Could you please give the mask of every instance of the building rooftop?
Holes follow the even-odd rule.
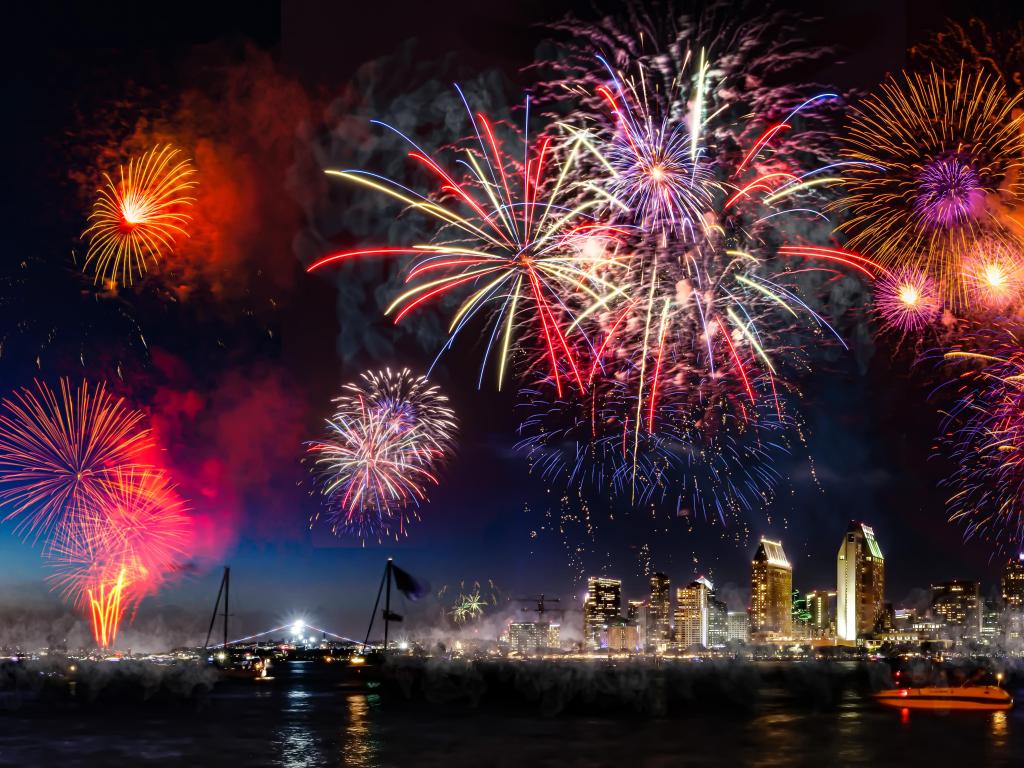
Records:
[[[755,555],[755,561],[761,560],[767,562],[769,565],[786,568],[792,568],[780,542],[762,539]]]

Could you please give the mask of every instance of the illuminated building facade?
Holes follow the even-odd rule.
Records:
[[[531,654],[543,649],[556,649],[560,647],[560,625],[546,622],[511,622],[508,627],[507,635],[509,644],[512,650],[521,654]]]
[[[641,650],[647,649],[648,643],[648,629],[649,619],[647,602],[642,600],[632,600],[628,602],[627,615],[627,620],[636,626],[638,637],[639,646]]]
[[[1001,592],[1003,612],[1001,619],[1003,627],[1004,639],[1009,647],[1019,649],[1024,643],[1024,552],[1016,558],[1009,560],[1004,567],[1001,578]]]
[[[792,636],[792,568],[780,542],[762,539],[752,561],[751,600],[749,615],[751,637],[759,641]]]
[[[1001,591],[1003,604],[1006,609],[1024,610],[1024,552],[1016,558],[1010,559],[1004,567],[1001,578]]]
[[[602,636],[606,635],[605,630],[613,619],[620,616],[621,600],[621,580],[594,576],[588,578],[588,589],[583,611],[584,627],[584,641],[587,648],[596,649],[601,647]]]
[[[884,557],[872,529],[861,522],[851,522],[841,544],[837,559],[837,637],[839,641],[853,642],[872,633],[884,607]]]
[[[749,617],[747,611],[731,611],[727,613],[726,621],[727,635],[727,642],[731,642],[748,643],[750,638],[749,633]]]
[[[727,605],[713,594],[708,597],[708,648],[724,648],[728,639],[727,618],[728,614]]]
[[[806,598],[806,607],[809,614],[808,622],[810,634],[813,639],[821,639],[835,637],[836,597],[836,591],[816,590],[807,593]]]
[[[643,650],[639,638],[638,628],[636,624],[621,617],[616,616],[611,619],[605,631],[605,645],[610,652],[638,653]]]
[[[709,598],[713,588],[712,583],[703,576],[687,586],[678,588],[676,595],[675,623],[676,645],[683,649],[698,645],[706,648],[709,644],[708,638],[709,622]]]
[[[951,639],[976,639],[981,636],[982,620],[982,607],[979,582],[954,580],[932,585],[931,613],[936,622],[943,626],[942,634]]]
[[[666,574],[656,572],[650,576],[650,596],[648,600],[648,607],[647,642],[649,647],[655,650],[659,649],[664,650],[672,639],[671,626],[671,602],[670,579]]]

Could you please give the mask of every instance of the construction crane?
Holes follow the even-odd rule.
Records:
[[[552,603],[560,603],[560,598],[548,598],[543,592],[539,595],[530,597],[516,598],[516,602],[524,602],[533,603],[536,607],[523,607],[521,612],[536,612],[538,624],[543,622],[545,613],[564,613],[564,609],[546,607]]]

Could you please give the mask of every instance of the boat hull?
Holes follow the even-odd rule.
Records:
[[[1013,707],[1013,699],[1005,690],[992,686],[981,686],[977,687],[943,688],[905,688],[884,690],[874,694],[875,700],[884,705],[898,708],[944,710],[1004,710]]]

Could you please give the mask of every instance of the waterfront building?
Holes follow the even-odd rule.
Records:
[[[948,639],[956,640],[969,639],[977,639],[981,636],[982,614],[979,582],[973,581],[954,580],[932,585],[931,613],[935,621],[942,626],[942,635]]]
[[[621,580],[593,576],[588,578],[588,589],[584,604],[583,616],[584,626],[584,643],[587,648],[594,649],[601,647],[602,635],[612,619],[620,616],[621,600]]]
[[[854,642],[871,634],[882,615],[884,604],[884,557],[871,527],[859,522],[851,522],[841,544],[837,559],[837,637],[840,641]]]
[[[639,646],[641,650],[646,650],[648,646],[648,634],[649,614],[647,602],[642,600],[633,600],[628,602],[627,616],[627,620],[636,626],[638,638]]]
[[[1024,552],[1016,558],[1008,560],[1003,570],[1001,580],[1001,592],[1003,607],[1002,623],[1004,639],[1008,647],[1017,650],[1024,644]]]
[[[751,637],[757,640],[769,640],[779,638],[788,638],[792,636],[792,569],[780,542],[762,539],[752,561],[751,600],[749,616]]]
[[[1011,558],[1004,567],[1001,579],[1001,591],[1003,603],[1006,609],[1024,610],[1024,552],[1016,558]]]
[[[675,640],[677,647],[684,649],[698,645],[708,648],[709,606],[709,597],[713,589],[712,583],[703,576],[684,587],[677,588],[676,597],[675,624],[676,635]]]
[[[1000,600],[992,599],[983,599],[981,606],[982,612],[980,633],[982,641],[990,645],[999,643],[1001,639],[1002,629],[1002,612]]]
[[[726,603],[718,599],[715,595],[711,594],[708,599],[708,648],[724,648],[728,640],[728,631],[727,622],[728,612]]]
[[[643,648],[640,644],[638,628],[636,624],[621,617],[617,616],[611,618],[605,631],[606,639],[603,645],[611,652],[639,653]]]
[[[513,651],[522,654],[531,654],[543,649],[556,649],[560,647],[560,625],[547,622],[513,622],[508,625],[507,636],[509,645]]]
[[[810,615],[808,621],[810,634],[813,639],[834,638],[835,631],[836,591],[819,589],[806,593],[806,608]]]
[[[917,620],[917,609],[909,608],[897,608],[894,612],[894,618],[895,626],[898,631],[910,630]]]
[[[728,611],[726,619],[727,642],[731,642],[748,643],[750,638],[749,633],[749,619],[747,611]]]
[[[791,606],[793,634],[794,638],[804,640],[810,639],[812,637],[810,624],[811,614],[808,608],[806,596],[801,593],[799,589],[792,589]]]
[[[648,605],[647,646],[653,650],[664,650],[671,641],[672,637],[671,626],[671,602],[670,579],[666,574],[655,572],[650,576],[650,594]]]

